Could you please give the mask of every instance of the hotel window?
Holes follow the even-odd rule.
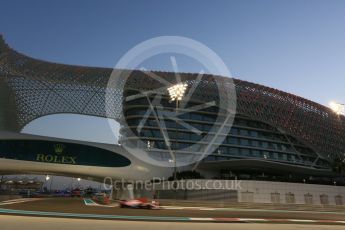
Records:
[[[240,121],[239,119],[237,123],[239,124],[237,125],[243,126],[247,126],[247,122],[245,120],[240,119]]]
[[[232,128],[230,132],[232,135],[238,135],[238,129],[236,128]]]
[[[203,120],[205,121],[214,122],[215,120],[213,117],[209,116],[203,116]]]
[[[287,158],[287,154],[282,154],[282,159],[285,161],[289,160]]]
[[[205,125],[207,124],[203,125],[203,131],[210,131],[211,127],[210,125]]]
[[[279,158],[279,157],[278,153],[274,152],[273,155],[273,159],[278,160]]]
[[[223,146],[219,147],[219,149],[222,155],[223,154],[228,154],[228,148]]]
[[[183,149],[188,150],[186,149],[190,147],[190,144],[188,143],[180,143],[179,146],[180,149]]]
[[[200,120],[202,120],[202,116],[199,114],[191,113],[193,114],[189,114],[191,115],[191,119],[194,120],[202,121]]]
[[[261,142],[262,148],[268,148],[268,143],[266,142]]]
[[[295,156],[290,154],[287,154],[287,160],[293,162],[295,161]]]
[[[240,139],[240,144],[244,146],[248,146],[249,144],[249,143],[248,139]]]
[[[240,129],[240,135],[243,136],[248,136],[248,130],[242,129]]]
[[[219,156],[215,158],[219,161],[229,160],[228,159],[227,157]]]
[[[212,155],[210,155],[206,157],[205,160],[206,161],[212,161],[216,160],[216,157]]]
[[[259,147],[259,141],[253,140],[252,139],[251,144],[253,147]]]
[[[149,126],[157,127],[157,124],[155,120],[148,120],[148,122],[147,122]]]
[[[174,128],[174,124],[170,121],[165,121],[165,124],[166,128]]]
[[[236,148],[231,147],[230,150],[230,154],[233,155],[238,155],[239,154],[239,150],[240,149]]]
[[[232,144],[237,145],[238,143],[238,139],[234,137],[230,137],[229,139],[229,143]]]
[[[257,138],[258,136],[258,132],[256,131],[250,131],[250,136],[253,137]]]
[[[189,113],[185,113],[183,114],[182,114],[178,116],[180,119],[184,119],[189,120],[190,118],[190,114]]]
[[[250,150],[248,149],[241,149],[241,155],[245,156],[249,156],[250,154]]]
[[[193,134],[188,133],[184,133],[180,132],[179,135],[179,139],[184,140],[188,140],[186,141],[191,140],[195,140],[193,138],[194,136],[192,135],[197,135],[193,133]]]
[[[201,124],[194,124],[194,123],[190,125],[197,129],[201,131],[203,130],[203,128]]]
[[[262,154],[262,158],[267,159],[271,157],[269,152],[267,151],[262,151],[261,154]]]
[[[252,156],[255,157],[260,157],[260,151],[258,150],[252,150]]]

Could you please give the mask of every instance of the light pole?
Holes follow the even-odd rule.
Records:
[[[2,186],[4,175],[1,175],[0,184],[0,194],[2,190]]]
[[[49,190],[51,194],[53,180],[54,179],[52,175],[50,182],[50,185]]]
[[[44,190],[44,187],[45,183],[47,187],[46,187],[48,191],[48,181],[50,180],[50,176],[48,175],[46,175],[45,180],[46,181],[42,184],[42,188],[40,189]],[[44,192],[45,192],[46,191],[44,191]]]
[[[81,178],[77,178],[78,183],[76,184],[78,184],[78,188],[80,188],[80,184]]]
[[[182,100],[186,91],[188,85],[185,83],[178,83],[172,86],[167,89],[169,94],[170,99],[171,103],[172,101],[176,101],[175,113],[177,117],[178,112],[179,102],[180,101]],[[174,174],[173,176],[175,182],[177,179],[177,163],[176,154],[178,143],[178,139],[177,141],[178,135],[178,131],[177,122],[176,125],[176,138],[175,136],[176,143],[174,156],[174,159],[172,159],[174,163]]]
[[[344,115],[345,113],[345,104],[336,102],[334,101],[333,101],[329,103],[329,107],[338,115]]]

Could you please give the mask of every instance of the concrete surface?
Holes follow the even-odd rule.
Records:
[[[172,230],[176,229],[181,230],[205,230],[214,229],[212,230],[220,229],[245,230],[249,229],[262,230],[288,230],[292,229],[313,230],[317,229],[320,230],[343,230],[345,226],[317,225],[282,224],[257,224],[235,223],[186,223],[174,222],[170,223],[162,222],[152,222],[130,221],[99,220],[79,219],[72,219],[40,217],[32,217],[16,216],[0,215],[1,230],[20,230],[24,229],[47,230],[103,230],[130,230],[134,229],[147,230],[163,229],[168,230]]]

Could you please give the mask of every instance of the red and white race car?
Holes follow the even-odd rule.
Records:
[[[119,206],[122,208],[130,208],[147,209],[159,209],[159,204],[158,202],[153,200],[154,201],[148,202],[149,201],[145,198],[138,198],[140,199],[128,200],[120,200],[119,202]]]

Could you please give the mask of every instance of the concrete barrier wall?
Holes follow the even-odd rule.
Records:
[[[242,189],[241,191],[238,191],[239,202],[245,202],[251,199],[252,195],[252,202],[259,203],[280,203],[287,204],[291,203],[300,204],[328,205],[344,205],[345,199],[345,187],[339,186],[316,185],[312,184],[287,183],[279,182],[254,181],[242,181],[241,185]]]
[[[339,186],[334,186],[307,184],[278,182],[256,181],[209,180],[188,180],[180,182],[177,186],[179,189],[177,192],[179,198],[189,200],[195,199],[202,200],[219,200],[219,197],[224,197],[224,202],[229,201],[234,202],[234,192],[237,193],[236,200],[237,202],[246,203],[259,203],[282,204],[297,204],[320,205],[345,205],[345,187]],[[173,200],[177,193],[172,192],[173,182],[165,182],[162,184],[155,186],[156,192],[158,195],[165,199],[169,199],[169,193]],[[193,183],[196,187],[193,189]]]

